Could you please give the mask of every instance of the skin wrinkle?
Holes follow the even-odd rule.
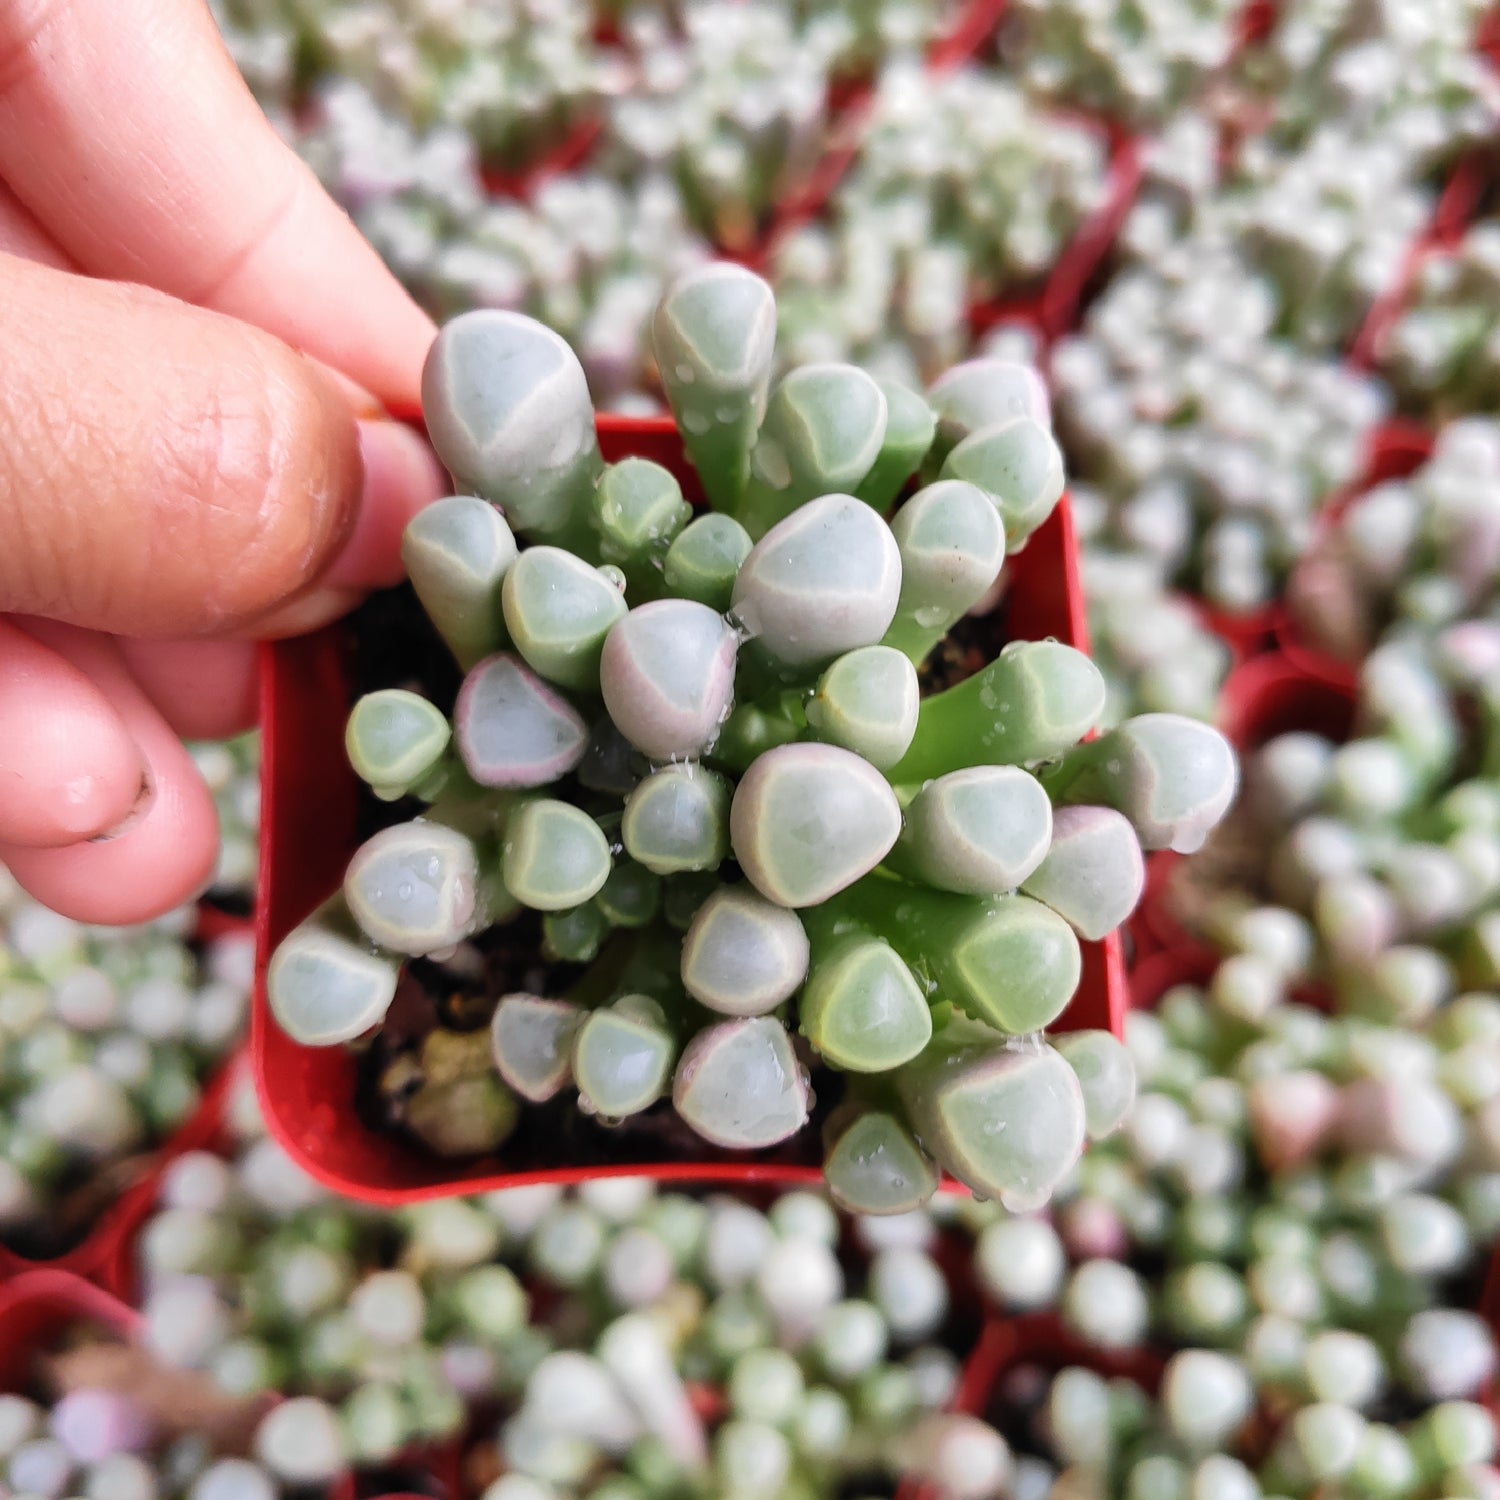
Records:
[[[0,297],[21,313],[8,321],[3,339],[10,368],[23,374],[0,389],[0,526],[17,541],[0,556],[0,607],[42,613],[144,635],[180,636],[247,625],[279,604],[300,599],[352,530],[362,474],[357,430],[340,392],[312,366],[265,335],[213,314],[191,310],[142,288],[78,282],[13,259],[0,258]],[[79,558],[107,559],[109,567],[80,568]],[[87,578],[86,591],[69,584]]]
[[[212,305],[231,300],[228,295],[235,281],[282,230],[295,223],[296,214],[311,187],[316,186],[310,170],[298,163],[299,169],[289,174],[285,192],[275,201],[262,223],[248,233],[237,248],[228,248],[216,268],[208,273],[202,286],[185,294],[185,299],[198,305]]]
[[[5,8],[8,12],[0,29],[0,100],[36,73],[38,45],[47,29],[60,19],[69,7],[71,0],[35,0],[28,6],[25,0],[5,0]]]

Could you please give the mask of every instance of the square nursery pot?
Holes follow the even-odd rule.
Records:
[[[695,1139],[691,1148],[657,1139],[648,1129],[626,1136],[589,1124],[568,1101],[567,1118],[528,1106],[517,1133],[498,1156],[445,1161],[363,1121],[357,1107],[358,1057],[346,1048],[302,1048],[274,1025],[265,997],[265,966],[280,940],[338,887],[357,840],[360,788],[344,754],[344,725],[351,703],[352,635],[345,626],[263,648],[261,684],[262,767],[261,892],[258,913],[257,981],[250,1047],[267,1126],[297,1162],[318,1180],[349,1197],[387,1205],[537,1182],[570,1182],[611,1175],[648,1175],[664,1181],[806,1184],[821,1183],[821,1148],[815,1123],[770,1152],[732,1152]],[[1066,498],[1012,563],[1011,586],[998,620],[996,648],[1006,640],[1049,638],[1087,650],[1086,621],[1074,538]],[[1055,1029],[1109,1029],[1120,1035],[1128,1002],[1119,933],[1099,943],[1083,943],[1083,974],[1078,992]],[[603,418],[599,422],[600,445],[606,462],[632,455],[651,458],[676,472],[690,500],[699,493],[670,419]]]

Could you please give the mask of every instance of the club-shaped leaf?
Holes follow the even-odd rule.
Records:
[[[1076,1075],[1059,1054],[1047,1046],[1022,1051],[1008,1050],[986,1029],[952,1021],[919,1059],[897,1074],[897,1087],[921,1145],[941,1167],[980,1195],[1001,1200],[1017,1212],[1040,1208],[1080,1156],[1085,1140],[1085,1101]]]
[[[987,495],[976,486],[959,480],[941,480],[922,489],[901,507],[891,525],[901,557],[902,579],[897,614],[884,640],[920,663],[955,623],[984,599],[999,575],[1005,560],[1005,530],[998,511]]]
[[[1185,854],[1198,850],[1229,808],[1238,786],[1238,766],[1235,753],[1223,735],[1206,724],[1174,714],[1154,713],[1135,716],[1094,742],[1075,749],[1045,781],[1055,799],[1078,803],[1102,803],[1121,811],[1135,829],[1143,850],[1170,848]]]
[[[1053,641],[1010,643],[995,661],[963,682],[923,701],[912,750],[888,773],[897,784],[918,785],[930,779],[975,764],[1023,765],[1055,759],[1095,728],[1105,708],[1106,686],[1099,671],[1084,653]]]
[[[771,1146],[791,1136],[806,1124],[810,1105],[808,1082],[784,1025],[771,1016],[736,1018],[712,1025],[695,1035],[684,1050],[675,1072],[672,1098],[678,1114],[702,1138],[727,1149],[753,1149]]]
[[[571,553],[553,546],[533,546],[522,553],[507,575],[501,590],[506,625],[515,649],[539,675],[562,686],[585,692],[598,691],[600,655],[609,630],[627,613],[623,594],[604,573]]]
[[[501,653],[480,663],[466,677],[458,695],[454,716],[455,740],[465,769],[477,784],[488,787],[529,788],[545,785],[562,777],[579,764],[589,741],[588,728],[573,706],[544,683],[519,658]]]
[[[467,669],[505,644],[500,598],[501,583],[518,556],[514,535],[500,510],[488,501],[470,495],[443,498],[419,511],[408,523],[402,537],[402,559],[421,605],[462,668]]]
[[[728,515],[711,513],[694,519],[676,537],[668,549],[663,567],[664,582],[672,595],[698,602],[721,614],[729,609],[735,581],[740,567],[752,549],[753,540],[741,524]]]
[[[817,740],[853,751],[879,769],[895,765],[906,752],[916,731],[921,692],[915,667],[907,656],[887,645],[860,647],[837,658],[823,673],[805,710],[809,729]]]
[[[800,366],[791,370],[773,391],[751,458],[751,476],[743,504],[736,513],[752,536],[759,537],[805,502],[833,492],[852,493],[868,475],[881,453],[886,427],[886,398],[874,378],[854,365],[829,363]]]
[[[650,1106],[667,1093],[678,1048],[674,1030],[667,1024],[661,1005],[645,995],[629,994],[607,1006],[591,1011],[577,1032],[572,1051],[572,1071],[579,1090],[581,1108],[606,1120],[621,1120]]]
[[[846,1212],[865,1215],[888,1215],[914,1212],[925,1204],[938,1188],[938,1172],[900,1117],[885,1110],[849,1111],[831,1122],[825,1140],[824,1174],[831,1197]]]
[[[743,886],[720,887],[697,909],[682,944],[681,977],[686,992],[706,1008],[730,1016],[760,1015],[776,1008],[795,992],[807,974],[809,955],[808,937],[795,913],[770,902]]]
[[[766,410],[776,330],[775,298],[769,285],[752,273],[732,263],[716,262],[687,271],[670,286],[654,313],[651,330],[652,346],[662,385],[688,452],[714,507],[730,510],[739,502],[749,475],[749,454]]]
[[[434,447],[447,468],[465,487],[502,506],[513,529],[525,535],[562,538],[575,531],[601,470],[591,399],[583,369],[566,341],[551,329],[519,313],[486,309],[464,313],[444,324],[429,352],[422,379],[423,412]]]
[[[808,743],[780,746],[759,757],[741,779],[731,803],[730,834],[734,854],[751,883],[770,900],[789,908],[821,904],[872,870],[886,857],[901,829],[901,809],[892,789],[876,769],[857,755],[834,746]]]
[[[351,767],[384,800],[396,800],[418,787],[440,767],[452,733],[448,721],[437,707],[417,694],[399,689],[383,689],[363,695],[356,703],[346,726],[345,745]]]
[[[697,765],[669,765],[652,772],[630,794],[625,804],[622,826],[623,845],[632,858],[659,875],[717,869],[729,850],[728,824],[731,789],[724,777]]]
[[[328,1046],[350,1041],[381,1022],[395,995],[399,973],[398,961],[374,949],[355,925],[341,897],[336,897],[311,915],[280,942],[266,972],[266,995],[273,1017],[288,1035],[305,1046]]]
[[[519,992],[502,996],[492,1019],[490,1037],[492,1057],[502,1080],[518,1095],[532,1103],[544,1103],[560,1092],[570,1081],[570,1057],[573,1039],[585,1013],[572,1003]]]
[[[1004,524],[1008,552],[1017,552],[1054,509],[1063,492],[1065,480],[1061,451],[1048,427],[1029,417],[1018,417],[992,427],[982,428],[960,442],[947,456],[939,477],[968,480],[994,499]]]
[[[927,783],[908,804],[902,836],[893,863],[901,872],[941,890],[971,895],[991,895],[1016,890],[1043,862],[1054,839],[1054,813],[1046,792],[1032,774],[1014,766],[978,766],[948,773]]]
[[[902,958],[881,938],[853,932],[818,944],[798,1008],[801,1032],[826,1061],[849,1072],[884,1073],[909,1061],[920,1053],[932,1036],[932,1018],[926,996]]]
[[[1035,872],[1022,883],[1025,893],[1042,901],[1065,918],[1084,939],[1097,941],[1120,925],[1136,908],[1145,885],[1145,865],[1139,842],[1128,820],[1112,808],[1093,806],[1060,807],[1054,814],[1051,847]]]
[[[1051,424],[1050,404],[1045,383],[1034,366],[998,358],[983,358],[956,365],[938,378],[928,390],[927,401],[937,420],[937,429],[930,462],[940,466],[954,448],[973,433],[1025,416],[1048,428]]]
[[[473,842],[458,831],[433,822],[420,820],[391,826],[376,833],[356,851],[347,868],[343,890],[351,914],[371,941],[394,952],[421,955],[449,949],[486,923],[489,914],[482,896],[479,856]]]
[[[595,958],[612,929],[612,924],[599,908],[595,900],[570,909],[544,914],[542,924],[544,955],[553,961],[587,963]]]
[[[601,559],[625,570],[632,597],[659,586],[667,548],[691,519],[691,510],[675,477],[664,467],[644,458],[627,458],[605,468],[593,498],[592,519]]]
[[[748,634],[775,659],[792,667],[818,664],[860,646],[879,643],[894,617],[900,590],[900,555],[889,527],[870,507],[846,494],[827,494],[806,504],[765,534],[742,563],[732,595],[732,610]]]
[[[828,911],[888,940],[916,974],[928,977],[938,996],[998,1031],[1019,1034],[1040,1031],[1057,1018],[1075,993],[1082,970],[1078,938],[1064,920],[1041,903],[1024,896],[971,897],[930,890],[881,875],[868,878],[830,903]]]
[[[502,872],[506,890],[523,905],[543,912],[567,910],[591,899],[603,886],[611,870],[610,846],[598,824],[581,809],[556,799],[538,797],[521,802],[507,818],[501,852]]]
[[[896,381],[877,377],[877,383],[886,401],[886,426],[881,450],[867,476],[854,487],[855,494],[882,514],[888,512],[907,482],[918,470],[931,447],[935,433],[935,416],[927,402],[917,393]]]
[[[1070,1033],[1058,1038],[1054,1045],[1078,1077],[1084,1100],[1087,1132],[1091,1139],[1102,1139],[1118,1127],[1129,1113],[1135,1099],[1136,1079],[1134,1062],[1125,1045],[1108,1031],[1089,1030]]]
[[[600,683],[606,707],[617,728],[643,754],[655,761],[696,758],[713,742],[729,712],[733,696],[738,636],[723,617],[704,605],[684,599],[664,599],[643,604],[625,614],[611,630],[603,648]]]
[[[622,928],[639,928],[652,921],[660,908],[662,892],[660,877],[632,859],[616,859],[607,879],[594,899],[594,905],[611,925]]]

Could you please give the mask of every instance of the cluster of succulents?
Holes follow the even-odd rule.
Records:
[[[1143,553],[1155,560],[1163,576],[1228,614],[1247,614],[1270,602],[1287,570],[1308,544],[1320,506],[1360,473],[1370,433],[1388,410],[1389,398],[1380,382],[1277,337],[1278,297],[1265,279],[1247,277],[1243,258],[1222,238],[1189,236],[1165,247],[1154,259],[1123,268],[1087,313],[1081,332],[1057,341],[1050,366],[1056,424],[1072,473],[1103,500],[1085,519],[1084,543]]]
[[[105,1204],[140,1173],[149,1153],[194,1113],[206,1078],[236,1045],[246,1028],[254,947],[248,933],[229,934],[202,945],[190,945],[196,914],[188,908],[141,928],[115,929],[80,926],[33,902],[0,870],[0,1191],[0,1242],[34,1257],[62,1253],[85,1236]]]
[[[679,184],[693,221],[720,247],[740,253],[753,244],[779,198],[798,187],[821,153],[829,111],[830,53],[836,34],[820,47],[817,27],[799,27],[786,7],[763,0],[698,0],[676,17],[649,9],[626,13],[621,22],[622,38],[637,70],[632,86],[611,100],[598,157],[602,169],[625,180],[644,172],[664,171]]]
[[[255,1457],[239,1455],[227,1434],[219,1443],[184,1426],[137,1389],[81,1382],[55,1395],[0,1394],[0,1482],[7,1494],[51,1500],[280,1500],[284,1497],[326,1497],[339,1474],[326,1466],[323,1438],[300,1401],[285,1402],[255,1430]],[[119,1340],[84,1327],[69,1332],[105,1356],[126,1347]]]
[[[288,1436],[298,1434],[304,1479],[325,1483],[350,1470],[371,1472],[462,1437],[472,1445],[463,1467],[485,1500],[706,1493],[815,1500],[901,1473],[942,1478],[955,1424],[940,1415],[955,1390],[965,1330],[938,1259],[939,1224],[925,1214],[856,1222],[852,1248],[828,1200],[806,1192],[787,1192],[760,1209],[728,1196],[663,1192],[643,1178],[600,1179],[571,1191],[546,1185],[379,1211],[340,1201],[309,1180],[263,1132],[248,1088],[230,1107],[231,1156],[193,1152],[172,1163],[138,1244],[144,1350],[165,1369],[208,1381],[220,1400],[243,1404],[258,1424],[249,1449],[284,1482]],[[995,1464],[1004,1444],[974,1423],[957,1425]],[[259,1403],[274,1391],[287,1399],[267,1412]]]
[[[452,1151],[497,1150],[517,1121],[517,1098],[539,1105],[575,1088],[583,1112],[617,1126],[665,1099],[700,1138],[726,1150],[774,1147],[808,1126],[817,1088],[844,1098],[824,1127],[829,1179],[849,1207],[898,1212],[927,1198],[944,1170],[985,1195],[1038,1204],[1084,1146],[1117,1122],[1131,1095],[1122,1049],[1103,1032],[1040,1041],[1076,993],[1083,940],[1100,940],[1129,915],[1143,887],[1142,849],[1196,849],[1226,810],[1237,784],[1235,757],[1215,730],[1175,714],[1142,714],[1088,744],[1105,706],[1104,679],[1083,653],[1051,640],[998,642],[993,621],[963,624],[1060,499],[1063,473],[1036,372],[993,360],[954,368],[923,396],[844,364],[800,366],[772,385],[776,308],[768,285],[736,265],[715,263],[677,281],[654,315],[655,353],[685,446],[713,508],[695,518],[671,472],[641,457],[602,463],[582,369],[558,335],[516,314],[469,313],[440,332],[423,381],[427,428],[464,493],[431,507],[410,524],[403,549],[416,594],[464,675],[452,713],[406,688],[381,688],[355,703],[346,737],[351,763],[380,799],[417,798],[417,815],[382,828],[353,855],[340,894],[283,942],[268,971],[269,1002],[283,1029],[307,1046],[353,1042],[380,1024],[398,991],[472,995],[468,1030],[432,1029],[402,1069],[409,1123],[429,1145],[465,1103]],[[528,954],[520,972],[484,957],[526,911],[537,915],[550,976]],[[1049,1121],[1046,1129],[1003,1132],[1021,1118]],[[931,482],[896,504],[919,472]]]
[[[1278,7],[1268,36],[1236,58],[1239,80],[1269,113],[1267,128],[1286,145],[1296,147],[1331,122],[1367,140],[1379,137],[1404,155],[1415,178],[1442,167],[1467,148],[1488,141],[1500,116],[1500,81],[1473,43],[1487,7],[1483,0],[1436,0],[1419,6],[1358,0],[1318,0],[1314,3]]]
[[[1274,288],[1277,305],[1275,332],[1305,349],[1335,353],[1350,347],[1378,299],[1399,281],[1412,247],[1426,230],[1438,200],[1435,191],[1414,175],[1399,146],[1386,136],[1360,137],[1331,122],[1292,146],[1278,146],[1271,137],[1254,138],[1242,145],[1225,190],[1204,204],[1197,231],[1221,234],[1247,259],[1249,275],[1262,274]]]
[[[830,5],[821,0],[789,0],[788,6],[804,36],[812,32],[815,53],[826,59],[835,79],[865,79],[891,56],[925,52],[942,39],[956,22],[962,20],[967,7],[965,0],[860,0],[854,4]]]
[[[220,854],[207,898],[218,904],[248,910],[256,891],[258,867],[259,809],[259,737],[252,731],[226,742],[197,742],[188,747],[192,759],[214,799],[220,829]]]
[[[1490,631],[1500,549],[1500,425],[1480,416],[1453,421],[1438,432],[1431,457],[1406,479],[1384,481],[1359,494],[1329,520],[1288,581],[1287,610],[1303,638],[1321,652],[1345,662],[1358,662],[1387,635],[1425,634],[1460,626],[1457,642],[1476,641]]]
[[[1107,694],[1100,727],[1112,728],[1137,713],[1166,712],[1209,721],[1215,717],[1219,692],[1231,667],[1231,652],[1225,641],[1206,625],[1202,611],[1191,597],[1163,588],[1159,569],[1149,556],[1095,547],[1082,560],[1082,577],[1087,604],[1092,656],[1104,678]],[[1070,496],[1076,512],[1103,503],[1077,488]]]
[[[998,38],[999,56],[1037,97],[1053,102],[1085,107],[1134,126],[1154,124],[1198,94],[1211,74],[1225,65],[1233,54],[1243,0],[1118,0],[1105,6],[1085,0],[1018,0],[1006,17]]]
[[[1427,252],[1417,267],[1410,293],[1398,317],[1382,332],[1375,352],[1382,375],[1392,384],[1402,405],[1425,416],[1436,417],[1491,411],[1500,392],[1500,338],[1493,309],[1496,289],[1500,284],[1500,223],[1486,217],[1469,226],[1456,245]]]
[[[1165,1361],[1156,1393],[1144,1371],[1116,1374],[1111,1366],[1070,1365],[1051,1375],[1025,1362],[1006,1372],[992,1408],[995,1420],[1022,1431],[1007,1500],[1105,1500],[1112,1496],[1182,1496],[1194,1500],[1259,1500],[1264,1495],[1402,1495],[1417,1500],[1492,1493],[1500,1478],[1493,1416],[1483,1402],[1452,1400],[1433,1405],[1417,1416],[1393,1421],[1371,1417],[1341,1399],[1318,1399],[1271,1416],[1258,1409],[1256,1385],[1241,1358],[1215,1350],[1189,1348]],[[1353,1389],[1371,1378],[1371,1349],[1356,1335],[1327,1332],[1315,1336],[1308,1347],[1308,1374],[1318,1389]],[[1281,1423],[1276,1439],[1243,1442],[1241,1432],[1256,1428],[1258,1418]]]
[[[1108,142],[1098,127],[1046,114],[1000,73],[971,65],[936,77],[918,61],[895,61],[882,73],[854,159],[833,196],[825,221],[798,227],[774,248],[771,272],[778,294],[787,360],[854,359],[907,384],[928,381],[971,350],[971,311],[1011,292],[1035,289],[1088,216],[1103,205],[1107,191]]]
[[[298,0],[295,9],[303,46],[315,60],[311,90],[315,100],[319,76],[352,81],[366,87],[383,108],[419,130],[442,125],[463,133],[485,165],[513,170],[526,164],[587,115],[608,83],[603,61],[593,43],[591,9],[575,0],[525,0],[499,7],[481,0]]]

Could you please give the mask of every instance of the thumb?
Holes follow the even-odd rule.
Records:
[[[387,421],[357,422],[344,395],[328,375],[271,336],[227,317],[192,307],[143,287],[91,280],[0,254],[0,355],[7,373],[0,390],[0,608],[125,635],[174,637],[254,631],[267,623],[325,618],[358,591],[399,577],[398,542],[405,518],[441,491],[441,473],[416,434]]]

